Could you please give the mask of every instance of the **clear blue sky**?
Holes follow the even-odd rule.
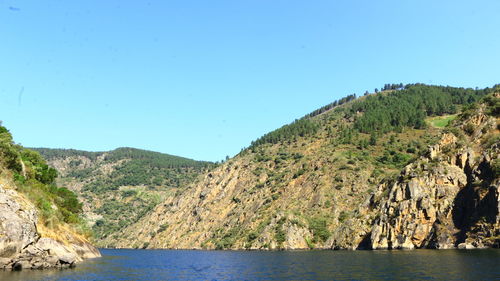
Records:
[[[32,147],[70,148],[98,151],[124,146],[141,148],[203,160],[219,160],[228,155],[232,156],[256,138],[340,97],[353,93],[361,94],[387,83],[407,83],[418,82],[468,87],[486,87],[500,82],[500,1],[424,1],[420,0],[370,1],[271,1],[267,0],[183,1],[104,1],[0,0],[0,119],[13,134],[16,142]]]

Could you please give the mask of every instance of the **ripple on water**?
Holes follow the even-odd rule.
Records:
[[[0,280],[113,280],[274,280],[416,280],[492,280],[500,278],[500,250],[496,249],[464,251],[460,250],[371,251],[281,251],[277,252],[267,251],[195,251],[173,250],[120,250],[102,249],[103,258],[86,261],[73,269],[63,270],[30,271],[14,272],[0,272]]]

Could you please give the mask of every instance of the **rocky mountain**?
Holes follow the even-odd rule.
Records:
[[[403,248],[498,247],[500,242],[499,215],[499,162],[498,158],[499,132],[499,87],[477,90],[416,84],[394,87],[387,91],[358,98],[349,96],[324,107],[290,124],[263,136],[235,157],[209,172],[181,192],[167,196],[165,200],[137,222],[104,239],[101,244],[110,247],[132,248],[241,249],[390,249]]]
[[[11,133],[4,127],[0,125],[0,268],[16,270],[27,269],[37,269],[53,267],[69,267],[86,258],[100,257],[100,252],[89,243],[84,221],[79,216],[81,206],[74,193],[64,188],[60,188],[53,184],[56,173],[54,169],[49,168],[38,154],[13,143]]]
[[[500,93],[497,93],[479,106],[465,111],[450,130],[442,134],[440,141],[429,149],[428,155],[405,167],[399,178],[390,187],[382,186],[380,190],[389,190],[389,194],[382,204],[380,211],[371,232],[371,248],[375,249],[400,248],[404,249],[423,248],[471,248],[500,247],[500,159],[498,158],[500,151],[499,119]]]
[[[56,180],[58,185],[67,187],[78,194],[78,198],[83,204],[83,212],[84,216],[92,227],[94,234],[95,243],[99,246],[101,240],[116,233],[121,231],[123,227],[134,223],[168,196],[176,193],[179,188],[192,182],[200,174],[216,165],[210,162],[196,161],[181,157],[149,151],[131,148],[120,148],[106,152],[93,152],[65,149],[34,148],[47,160],[50,166],[54,168],[60,173]]]

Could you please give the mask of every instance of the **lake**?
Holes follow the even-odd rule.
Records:
[[[10,272],[0,272],[0,280],[162,280],[354,280],[413,280],[417,279],[456,280],[492,280],[500,278],[500,249],[478,250],[425,250],[403,251],[201,251],[179,250],[126,250],[102,249],[103,258],[82,262],[75,269],[57,270]]]

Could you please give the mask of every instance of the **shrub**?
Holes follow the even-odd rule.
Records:
[[[169,224],[165,223],[161,225],[160,226],[157,232],[158,233],[165,231],[168,227],[168,225]]]
[[[475,126],[473,124],[469,123],[468,123],[463,127],[465,128],[463,128],[465,132],[469,135],[472,135],[473,134],[475,130]]]
[[[281,245],[283,243],[286,241],[286,234],[282,227],[284,225],[278,225],[275,230],[275,238],[277,243]]]
[[[251,242],[255,240],[258,236],[259,235],[255,232],[250,232],[247,237],[248,242]]]
[[[122,191],[121,195],[122,195],[123,198],[128,197],[136,196],[138,194],[137,190],[133,189],[129,189],[131,190],[126,190]]]
[[[331,234],[328,229],[326,219],[322,217],[314,217],[309,219],[309,228],[313,233],[313,242],[324,241],[325,241],[329,238]]]
[[[499,177],[500,175],[500,158],[496,158],[498,159],[493,160],[491,165],[492,167],[493,174],[495,178]]]
[[[302,175],[306,172],[306,169],[302,168],[298,170],[293,176],[294,179],[297,178]]]
[[[331,201],[329,200],[327,200],[324,205],[325,208],[330,208],[331,206]]]
[[[343,223],[349,216],[349,213],[344,211],[340,211],[342,212],[340,213],[338,218],[339,222]]]

